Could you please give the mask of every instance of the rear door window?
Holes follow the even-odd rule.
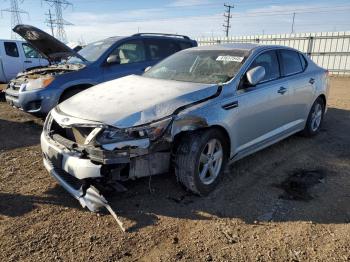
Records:
[[[303,67],[299,56],[299,53],[291,50],[281,50],[280,53],[281,60],[281,64],[283,75],[283,76],[287,76],[299,73],[303,71]]]
[[[144,62],[146,59],[145,50],[144,45],[142,41],[138,41],[132,40],[133,41],[129,41],[122,44],[118,47],[111,53],[114,55],[118,55],[120,59],[120,64],[129,64],[133,63]]]
[[[6,55],[10,56],[11,57],[19,57],[19,53],[18,51],[17,44],[14,42],[4,42],[5,51]]]
[[[180,51],[180,47],[177,44],[177,43],[171,40],[155,39],[148,39],[145,41],[150,60],[160,60],[173,54],[179,51]]]
[[[250,69],[251,69],[258,66],[262,66],[265,70],[265,76],[262,81],[262,82],[269,81],[276,79],[280,77],[279,65],[276,51],[267,51],[257,57],[250,67]]]

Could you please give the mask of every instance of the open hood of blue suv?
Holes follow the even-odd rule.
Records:
[[[43,31],[33,26],[29,25],[25,25],[21,24],[23,25],[18,25],[13,28],[13,31],[18,34],[34,47],[38,51],[47,59],[50,61],[59,61],[62,59],[66,59],[71,56],[76,56],[80,58],[84,61],[86,60],[73,50],[63,43],[54,37]]]

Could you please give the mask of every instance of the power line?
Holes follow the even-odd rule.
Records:
[[[53,31],[53,27],[55,24],[56,28],[56,34],[57,38],[63,42],[67,42],[67,38],[66,33],[64,29],[64,25],[71,25],[73,24],[63,19],[62,11],[68,7],[73,5],[69,2],[65,0],[43,0],[46,2],[51,6],[54,7],[55,13],[55,19],[51,19],[50,23],[52,31]]]
[[[231,17],[232,19],[231,11],[231,7],[233,10],[234,6],[233,5],[225,4],[224,3],[224,7],[226,7],[227,8],[225,14],[224,12],[224,17],[226,18],[224,22],[226,23],[222,25],[225,29],[224,32],[225,30],[226,37],[228,37],[230,26],[231,28],[230,21]]]
[[[293,14],[293,10],[297,14],[305,14],[328,13],[326,14],[341,12],[349,12],[350,8],[349,4],[346,9],[345,6],[340,10],[335,10],[330,9],[326,10],[313,9],[313,11],[307,11],[312,9],[304,9],[292,10],[284,12],[275,12],[263,13],[253,12],[239,15],[235,15],[230,19],[230,23],[232,19],[240,19],[250,17],[258,17],[273,16],[271,17],[278,16],[283,16]],[[193,17],[193,15],[189,15],[187,16],[163,17],[148,19],[126,19],[114,20],[113,23],[132,23],[139,22],[162,21],[169,21],[169,19],[178,20],[189,18],[194,21],[199,19],[214,20],[216,21],[220,19],[219,15],[212,16],[208,15],[197,16]]]
[[[17,25],[22,23],[21,14],[29,14],[19,8],[19,5],[17,0],[10,0],[10,7],[6,9],[2,9],[0,13],[5,12],[11,13],[11,28],[13,28]],[[13,39],[17,39],[17,34],[15,33],[11,30],[11,38]],[[23,2],[22,0],[21,2]]]

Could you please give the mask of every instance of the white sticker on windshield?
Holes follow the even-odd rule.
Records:
[[[218,56],[216,60],[216,61],[220,61],[235,62],[242,62],[244,58],[245,57],[231,56],[228,55],[224,56]]]

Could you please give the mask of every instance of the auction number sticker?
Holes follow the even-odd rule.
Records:
[[[245,57],[232,56],[228,56],[229,55],[225,56],[218,56],[216,60],[217,61],[235,62],[242,62],[244,58]]]

